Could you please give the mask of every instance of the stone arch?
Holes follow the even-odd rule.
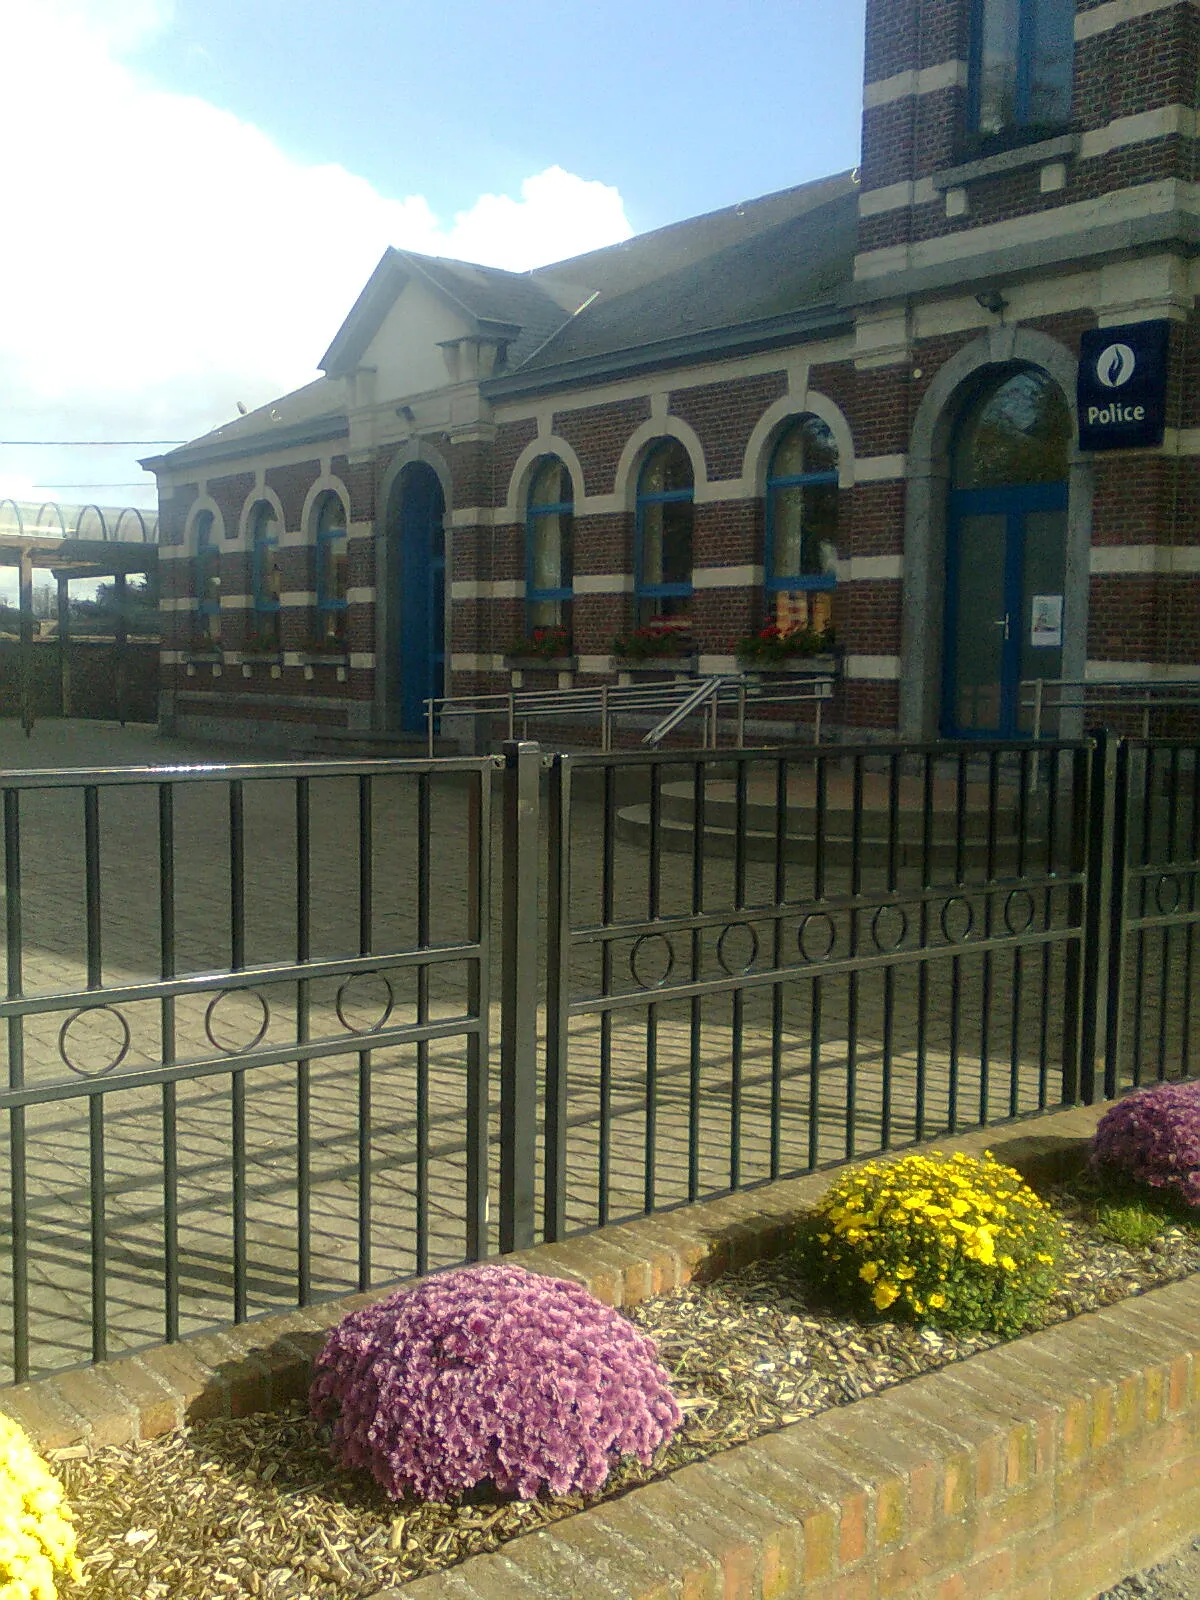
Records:
[[[189,509],[185,523],[183,537],[183,546],[189,550],[194,550],[195,530],[196,521],[201,514],[207,512],[212,514],[214,539],[219,543],[223,543],[225,538],[225,522],[220,507],[214,499],[206,493],[201,493],[196,498]]]
[[[1020,364],[1041,369],[1057,384],[1077,424],[1075,393],[1077,359],[1063,344],[1045,333],[1017,327],[996,327],[970,342],[939,369],[919,403],[910,433],[905,508],[900,694],[900,733],[903,738],[926,739],[937,737],[944,620],[944,588],[949,457],[953,432],[973,382],[988,369]],[[1088,585],[1092,514],[1092,465],[1074,444],[1069,464],[1065,610],[1068,621],[1061,660],[1064,679],[1082,679],[1086,665]],[[1065,735],[1079,730],[1067,714],[1061,729]]]
[[[684,420],[669,414],[653,416],[639,426],[626,442],[619,461],[614,482],[614,491],[626,511],[631,512],[635,509],[638,479],[648,447],[658,439],[673,438],[682,444],[692,463],[695,497],[699,502],[703,497],[700,491],[708,485],[706,464],[702,444],[696,431]]]
[[[314,513],[316,505],[325,494],[334,493],[341,502],[346,516],[347,529],[350,523],[351,511],[350,493],[344,482],[333,473],[323,473],[310,487],[304,499],[299,528],[301,542],[306,545],[313,543],[315,538]]]
[[[809,390],[805,393],[785,395],[768,407],[754,427],[744,453],[742,479],[757,497],[764,494],[768,467],[774,446],[788,423],[805,415],[814,415],[827,424],[837,444],[839,487],[844,489],[853,486],[855,453],[851,428],[840,408],[829,398],[817,391]]]
[[[577,507],[586,495],[583,470],[576,451],[566,440],[555,434],[539,436],[524,448],[517,460],[510,477],[502,519],[507,523],[522,521],[524,517],[525,499],[532,470],[536,462],[548,456],[555,456],[562,460],[570,473],[575,503]]]
[[[281,502],[274,490],[264,485],[253,488],[247,496],[240,511],[237,534],[238,542],[241,547],[246,548],[249,535],[249,524],[250,516],[255,506],[265,502],[272,507],[278,522],[280,540],[287,526]]]

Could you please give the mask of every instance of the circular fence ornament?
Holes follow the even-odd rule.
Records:
[[[877,908],[871,920],[871,936],[876,949],[881,954],[891,953],[899,949],[907,936],[909,925],[908,915],[902,907],[897,905],[884,905]]]
[[[58,1051],[65,1065],[78,1076],[87,1078],[103,1076],[115,1070],[125,1059],[131,1044],[131,1031],[127,1018],[111,1003],[75,1009],[64,1021],[58,1034]],[[98,1020],[103,1016],[114,1019],[117,1025],[115,1039],[111,1025],[104,1031],[108,1036],[107,1040],[93,1028],[88,1030],[86,1041],[80,1038],[76,1025],[84,1018]],[[110,1058],[101,1064],[90,1064],[81,1058],[85,1051],[91,1055],[98,1047],[103,1048]],[[70,1037],[74,1029],[76,1037],[72,1045]]]
[[[1181,903],[1181,882],[1176,874],[1163,874],[1158,877],[1154,891],[1154,900],[1159,915],[1169,916],[1178,910]]]
[[[348,1032],[357,1035],[373,1034],[382,1030],[391,1017],[395,1003],[395,993],[390,980],[381,973],[356,973],[347,978],[338,989],[335,1004],[336,1013],[339,1021]],[[378,996],[382,1004],[374,1021],[364,1025],[357,1025],[347,1017],[346,1010],[357,1006],[365,1006],[370,1003],[368,995],[356,999],[353,992],[353,985],[367,986],[373,983],[383,992]]]
[[[1030,891],[1023,889],[1013,889],[1006,895],[1003,911],[1003,919],[1006,930],[1013,936],[1019,936],[1029,930],[1033,923],[1036,910],[1034,899]]]
[[[219,991],[209,1003],[204,1016],[205,1033],[214,1048],[227,1055],[238,1055],[252,1050],[264,1039],[270,1023],[270,1010],[266,998],[256,989],[227,988]],[[257,1030],[253,1031],[253,1016],[244,1018],[247,1036],[239,1042],[235,1039],[230,1042],[223,1042],[214,1034],[214,1024],[222,1020],[218,1015],[218,1008],[235,996],[257,1001],[261,1016]],[[224,1030],[231,1030],[235,1020],[228,1016],[229,1008],[226,1004],[227,1019],[224,1023]]]
[[[640,988],[647,990],[661,988],[667,983],[675,964],[675,952],[671,939],[664,933],[648,933],[637,938],[629,952],[629,966],[631,974]],[[662,945],[666,955],[660,957],[663,963],[663,969],[658,977],[649,977],[643,974],[642,966],[648,964],[653,958],[651,954],[655,945]]]
[[[742,975],[750,971],[758,959],[760,944],[758,933],[750,923],[741,921],[728,924],[723,928],[717,943],[717,959],[725,973],[730,976]],[[736,959],[736,943],[727,949],[728,942],[738,938],[739,933],[745,931],[747,948],[745,961],[739,964]]]
[[[816,963],[825,961],[832,955],[837,941],[837,929],[831,916],[825,912],[809,912],[800,922],[797,934],[797,942],[800,953],[805,960]]]
[[[941,909],[939,919],[943,935],[951,943],[961,943],[969,939],[974,928],[975,920],[975,912],[971,902],[962,896],[956,895],[947,899]]]

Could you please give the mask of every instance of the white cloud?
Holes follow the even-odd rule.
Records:
[[[613,243],[631,232],[618,191],[554,167],[523,181],[520,196],[486,195],[450,221],[437,217],[423,195],[390,198],[338,164],[302,165],[255,125],[196,97],[167,92],[141,77],[125,57],[171,22],[171,0],[4,0],[0,8],[0,57],[20,68],[5,75],[4,122],[26,136],[0,142],[0,187],[9,224],[0,263],[0,412],[8,438],[190,437],[231,416],[239,399],[252,406],[310,378],[318,358],[387,244],[520,269]],[[0,450],[0,483],[136,479],[135,451],[39,454]],[[92,496],[73,490],[63,500],[126,498],[121,492]]]

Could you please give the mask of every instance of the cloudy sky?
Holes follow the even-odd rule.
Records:
[[[522,268],[562,258],[680,218],[852,165],[857,159],[862,0],[832,10],[811,0],[568,0],[461,0],[453,9],[392,0],[1,0],[0,57],[6,62],[0,176],[6,222],[0,274],[0,496],[152,506],[153,485],[135,464],[150,440],[184,440],[315,376],[314,365],[386,245]],[[104,449],[61,441],[140,441]]]

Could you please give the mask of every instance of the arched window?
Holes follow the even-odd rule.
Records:
[[[1024,368],[990,381],[964,413],[958,428],[953,460],[953,488],[961,490],[977,490],[1059,482],[1067,478],[1073,425],[1069,408],[1057,385],[1045,372]]]
[[[276,553],[278,542],[278,521],[273,507],[266,501],[255,504],[250,518],[254,625],[252,638],[246,642],[253,648],[278,652],[281,643],[280,614],[281,573]]]
[[[544,628],[570,630],[570,607],[573,591],[573,487],[568,469],[557,457],[547,457],[537,463],[530,483],[526,519],[526,618],[528,632]]]
[[[645,626],[656,617],[688,617],[692,593],[693,498],[694,478],[690,457],[680,441],[668,438],[653,446],[643,465],[638,482],[635,535],[635,594],[639,626]]]
[[[330,490],[321,496],[315,508],[315,529],[317,592],[317,643],[322,649],[345,650],[346,618],[348,603],[348,538],[345,508],[339,496]]]
[[[220,553],[213,541],[214,517],[212,512],[202,511],[195,518],[196,562],[195,566],[197,625],[197,643],[216,647],[220,641]]]
[[[1003,141],[1006,135],[1031,137],[1061,129],[1071,120],[1075,0],[977,0],[972,34],[970,74],[970,124],[981,139]]]
[[[765,545],[765,584],[769,605],[781,621],[824,630],[831,618],[830,592],[836,584],[838,529],[838,454],[830,428],[818,416],[805,415],[792,422],[780,438],[772,454],[766,484]]]

